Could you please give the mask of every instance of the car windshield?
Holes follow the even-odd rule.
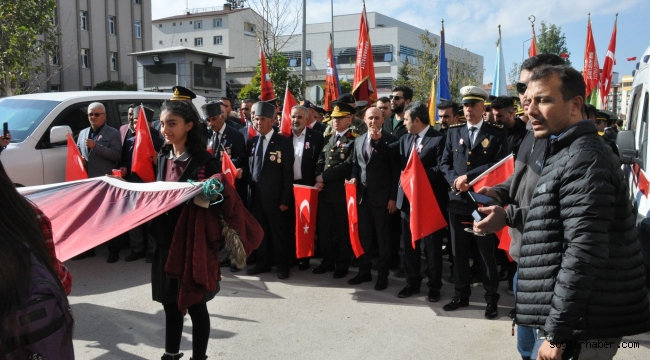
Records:
[[[37,100],[27,99],[14,99],[10,97],[8,98],[0,99],[0,123],[7,122],[9,131],[11,134],[11,142],[16,143],[24,141],[36,128],[43,120],[60,102],[56,101]]]

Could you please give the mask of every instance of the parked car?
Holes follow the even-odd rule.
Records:
[[[64,182],[67,150],[67,134],[71,133],[75,140],[82,129],[89,127],[87,112],[88,105],[93,102],[101,102],[106,108],[106,124],[117,129],[122,125],[127,123],[127,111],[130,104],[142,104],[155,110],[153,121],[159,119],[159,110],[163,101],[170,98],[170,93],[116,91],[85,91],[77,92],[41,93],[9,97],[0,99],[0,123],[7,122],[12,136],[12,141],[2,153],[2,162],[9,176],[17,186],[30,186]],[[205,101],[205,97],[198,96],[193,101],[196,111]]]

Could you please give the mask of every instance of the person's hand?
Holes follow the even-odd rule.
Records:
[[[494,233],[502,229],[506,225],[505,216],[505,211],[502,207],[498,206],[490,206],[486,207],[479,207],[478,210],[480,212],[489,215],[482,220],[478,222],[475,221],[473,228],[475,232],[480,233]]]
[[[127,168],[125,167],[120,167],[119,169],[121,173],[122,177],[126,176],[127,172]]]
[[[537,356],[537,360],[561,360],[563,352],[564,352],[564,348],[560,347],[559,344],[551,344],[549,341],[545,340],[539,349]]]
[[[243,169],[241,168],[237,168],[236,180],[237,179],[241,179],[243,176]]]
[[[157,156],[153,156],[152,159],[153,164],[156,165],[157,165]]]
[[[88,148],[90,149],[94,149],[96,145],[96,142],[94,140],[90,139],[86,139],[85,143]]]
[[[389,199],[387,208],[389,213],[389,214],[393,214],[397,209],[396,208],[396,201],[392,200],[390,200]]]
[[[9,133],[8,132],[6,137],[4,137],[0,136],[0,147],[4,148],[5,147],[11,142],[11,134]]]
[[[479,194],[485,195],[496,199],[500,204],[501,200],[498,194],[493,188],[494,187],[484,186],[477,191],[478,195]]]
[[[322,175],[320,175],[316,177],[316,182],[319,183],[323,183],[324,181]]]
[[[314,187],[318,190],[320,191],[321,190],[324,188],[324,183],[320,182],[319,182],[317,183],[316,183]]]
[[[280,211],[283,211],[281,212],[288,210],[288,206],[284,205],[280,205]]]
[[[344,181],[347,183],[355,185],[357,184],[357,179],[355,178],[353,178],[349,180]]]
[[[372,140],[375,141],[379,140],[381,137],[381,131],[376,130],[374,127],[370,127],[369,130],[370,131],[369,135]]]
[[[469,185],[467,179],[467,175],[463,175],[461,176],[460,176],[455,180],[453,185],[455,189],[461,192],[465,192],[469,190]]]
[[[84,167],[86,167],[87,163],[87,160],[86,159],[82,157],[81,159]]]

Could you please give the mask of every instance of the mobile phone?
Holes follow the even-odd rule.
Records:
[[[479,204],[487,206],[498,205],[499,205],[498,201],[494,198],[489,196],[484,195],[469,191],[470,195],[473,201]]]
[[[3,125],[3,138],[6,138],[9,133],[8,124],[8,122],[4,122]]]

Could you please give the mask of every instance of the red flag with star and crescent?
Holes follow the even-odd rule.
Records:
[[[156,176],[153,164],[153,158],[157,155],[150,132],[148,122],[143,107],[140,107],[139,113],[137,118],[138,120],[136,125],[135,138],[133,150],[132,165],[132,172],[145,182],[152,182],[156,181]]]
[[[360,241],[358,230],[358,218],[356,190],[356,185],[354,184],[346,183],[345,186],[347,203],[348,217],[348,221],[351,245],[355,255],[355,257],[359,257],[365,253]]]
[[[235,182],[237,171],[237,169],[231,159],[227,152],[228,151],[221,151],[222,155],[222,173],[225,175],[226,179],[231,186],[235,187]]]
[[[608,48],[604,62],[600,85],[600,89],[601,103],[605,104],[605,98],[610,92],[613,69],[615,62],[616,37],[617,35],[617,19],[616,19]]]
[[[261,92],[260,99],[262,101],[267,101],[276,98],[273,87],[273,83],[270,77],[270,74],[268,69],[264,52],[262,48],[260,48],[260,88]]]
[[[314,244],[316,223],[317,219],[318,197],[318,190],[314,187],[299,185],[294,185],[294,189],[296,225],[295,229],[296,243],[296,259],[304,258],[314,256]]]
[[[68,132],[67,137],[67,149],[66,172],[65,182],[85,179],[88,179],[87,171],[86,170],[80,152],[70,134]]]

